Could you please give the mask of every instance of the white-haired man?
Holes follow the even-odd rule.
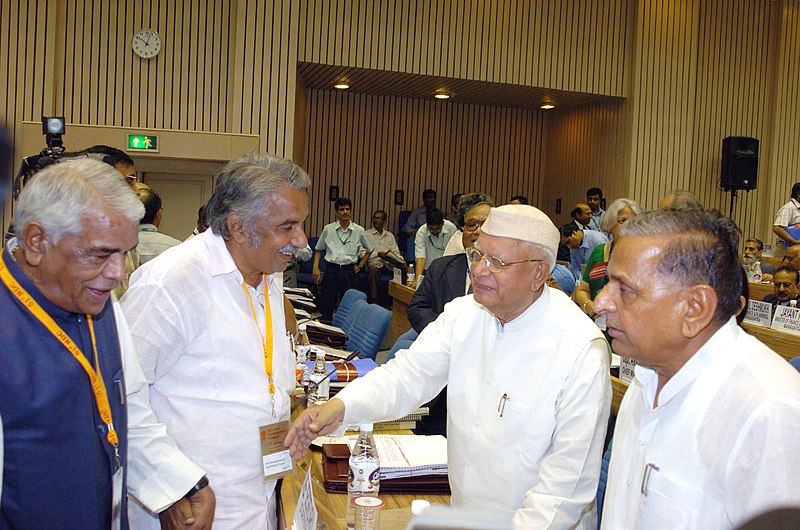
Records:
[[[275,453],[261,454],[261,436],[272,435],[289,417],[289,393],[294,387],[294,356],[286,333],[281,275],[295,251],[308,245],[302,226],[308,214],[309,175],[290,161],[270,155],[249,155],[230,162],[220,173],[205,212],[209,230],[176,247],[171,248],[136,270],[122,302],[151,392],[153,410],[185,452],[205,467],[218,495],[214,528],[275,529],[276,523],[275,475],[262,469],[263,457],[279,466],[291,460]],[[157,527],[157,521],[138,511],[135,521],[141,527]]]
[[[553,266],[560,234],[548,217],[534,206],[508,205],[492,209],[473,248],[469,249],[473,294],[453,300],[436,320],[425,328],[409,350],[399,352],[396,359],[354,382],[325,405],[308,410],[293,424],[285,443],[296,457],[303,455],[311,438],[333,431],[341,422],[376,421],[400,417],[435,396],[446,383],[448,387],[448,465],[453,505],[507,512],[518,528],[595,528],[594,504],[610,402],[608,345],[597,327],[565,295],[544,285]]]
[[[197,529],[210,528],[215,499],[202,470],[180,452],[153,415],[148,403],[148,389],[137,361],[124,317],[110,293],[125,276],[124,254],[137,244],[137,227],[144,208],[116,169],[99,161],[83,159],[54,164],[37,174],[23,190],[13,219],[19,235],[8,242],[0,260],[0,404],[4,425],[4,487],[0,501],[0,528],[128,528],[126,491],[154,512],[163,511],[165,520],[182,528],[185,521]]]

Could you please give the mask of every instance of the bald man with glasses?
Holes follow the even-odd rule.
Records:
[[[334,431],[341,423],[372,422],[404,416],[448,385],[448,466],[453,505],[506,513],[517,528],[594,528],[597,524],[594,504],[610,402],[609,351],[601,332],[565,294],[544,285],[554,263],[560,232],[543,212],[529,205],[508,205],[492,209],[474,246],[468,253],[473,294],[454,299],[437,319],[425,328],[409,350],[400,350],[394,360],[350,384],[328,403],[305,412],[293,425],[285,442],[295,457],[303,456],[311,439]]]

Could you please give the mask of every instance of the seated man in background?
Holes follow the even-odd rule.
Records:
[[[635,377],[624,396],[617,418],[602,518],[602,529],[654,528],[709,529],[736,528],[750,518],[775,507],[800,506],[800,444],[796,443],[800,426],[800,374],[781,357],[737,325],[735,315],[741,309],[742,269],[738,259],[739,233],[732,220],[715,211],[690,209],[682,210],[657,210],[640,214],[623,225],[608,266],[609,281],[594,302],[595,311],[605,316],[615,352],[636,359]]]
[[[454,223],[458,229],[451,237],[445,248],[443,256],[449,256],[458,254],[462,254],[466,251],[463,242],[463,233],[465,222],[466,213],[475,206],[481,203],[486,203],[494,207],[492,199],[487,194],[476,192],[463,195],[460,200]]]
[[[785,254],[782,259],[781,264],[784,265],[789,265],[795,269],[800,271],[800,245],[793,245],[786,250]]]
[[[570,249],[570,270],[576,278],[576,282],[582,278],[583,272],[582,268],[587,262],[592,252],[597,245],[609,242],[609,238],[605,233],[594,230],[575,230],[569,225],[564,225],[561,230],[561,241],[566,247]]]
[[[788,306],[792,305],[792,300],[796,305],[800,297],[800,291],[798,291],[800,280],[800,273],[795,269],[789,265],[782,265],[776,271],[773,277],[774,294],[768,294],[764,297],[764,301],[772,304],[772,314],[774,315],[777,305]]]
[[[296,458],[302,457],[314,437],[332,432],[340,423],[369,422],[401,417],[436,395],[444,385],[448,384],[448,466],[452,505],[503,512],[512,516],[515,528],[595,528],[596,522],[595,502],[611,394],[608,345],[597,326],[567,297],[544,285],[554,264],[559,231],[542,211],[528,205],[507,205],[492,209],[473,248],[469,249],[473,294],[454,299],[434,322],[427,326],[409,349],[399,351],[395,359],[355,380],[324,405],[307,410],[294,422],[285,442]]]
[[[341,197],[334,202],[337,220],[325,226],[316,244],[312,275],[314,282],[320,284],[319,308],[323,321],[330,322],[340,299],[347,290],[356,288],[356,275],[367,263],[373,250],[372,244],[363,227],[351,221],[352,202],[347,198]],[[322,275],[319,265],[323,252],[327,270]],[[359,259],[359,247],[367,251]]]
[[[768,282],[772,281],[775,270],[775,266],[768,262],[761,260],[763,251],[763,242],[758,239],[752,238],[747,240],[744,247],[743,260],[743,264],[748,277],[748,281],[757,282]]]
[[[516,195],[511,197],[509,204],[522,204],[526,205],[529,204],[528,198],[526,196],[522,195]]]
[[[415,275],[416,273],[415,285],[417,285],[420,277],[426,268],[427,264],[443,255],[446,247],[451,238],[457,231],[456,226],[449,221],[445,220],[441,210],[435,208],[428,212],[426,224],[418,230],[415,239]]]
[[[388,214],[383,210],[379,209],[372,213],[372,228],[366,231],[366,235],[372,243],[373,250],[367,262],[368,298],[368,303],[375,303],[378,298],[379,276],[392,276],[395,267],[405,269],[406,265],[398,247],[395,237],[392,233],[384,229]]]
[[[137,246],[141,264],[144,264],[156,257],[166,250],[182,242],[157,230],[160,225],[163,211],[161,198],[155,190],[151,188],[137,190],[137,194],[145,209],[145,214],[140,222],[139,231],[139,242]]]
[[[412,210],[405,224],[401,229],[410,237],[415,237],[418,229],[423,226],[426,222],[428,212],[436,208],[437,192],[432,189],[425,189],[422,193],[423,204],[416,209]]]

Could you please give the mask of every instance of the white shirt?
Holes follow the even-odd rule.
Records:
[[[439,235],[435,236],[430,234],[427,223],[419,228],[415,237],[415,259],[425,259],[427,264],[444,255],[444,251],[452,236],[458,231],[455,225],[448,220],[444,220],[443,227]]]
[[[720,529],[737,527],[749,519],[765,511],[782,506],[800,506],[800,445],[797,440],[800,432],[800,374],[782,358],[737,326],[733,317],[664,385],[659,395],[659,406],[653,409],[658,374],[640,365],[635,368],[635,377],[622,402],[616,426],[602,521],[603,529]],[[645,468],[649,463],[653,465],[646,484],[647,496],[641,493]]]
[[[794,199],[792,199],[786,203],[778,210],[773,226],[780,226],[785,228],[800,223],[800,203]],[[776,241],[776,246],[785,251],[786,243],[783,239],[778,238]]]
[[[404,259],[400,253],[395,237],[391,232],[384,230],[380,233],[373,227],[366,231],[366,235],[372,243],[373,247],[372,253],[368,260],[368,266],[371,267],[381,268],[385,266],[394,267],[386,263],[382,258],[377,255],[381,252],[387,252],[399,262],[404,262]],[[367,250],[363,248],[358,252],[361,257]]]
[[[594,528],[596,524],[594,505],[611,396],[607,344],[598,328],[562,293],[544,286],[543,293],[522,315],[504,326],[469,294],[447,304],[443,313],[421,333],[409,350],[401,350],[395,359],[351,383],[335,397],[345,402],[345,422],[371,422],[401,417],[435,396],[448,384],[448,465],[453,505],[503,512],[515,512],[514,521],[516,528]]]
[[[274,504],[275,481],[263,482],[261,476],[259,426],[289,417],[289,392],[294,386],[294,360],[286,333],[280,275],[267,276],[268,296],[272,316],[273,380],[276,388],[274,414],[268,389],[262,340],[265,324],[264,281],[255,289],[248,287],[258,318],[258,326],[254,321],[242,277],[221,237],[209,230],[140,268],[134,273],[123,303],[146,377],[151,386],[151,401],[154,411],[184,452],[205,468],[217,498],[214,529],[236,528],[259,529],[274,528],[274,514],[268,512],[268,503]],[[131,526],[148,523],[157,528],[158,521],[141,512]]]
[[[139,254],[141,264],[148,262],[166,250],[181,243],[181,241],[159,232],[155,226],[151,224],[144,224],[139,226],[138,244],[136,248]]]

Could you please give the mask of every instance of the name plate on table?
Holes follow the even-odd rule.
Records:
[[[744,321],[753,324],[766,327],[770,327],[772,318],[772,306],[769,302],[765,302],[756,300],[749,300],[746,315]]]
[[[629,385],[634,377],[634,370],[636,365],[636,361],[632,358],[621,356],[620,364],[620,368],[619,372],[621,381]]]
[[[800,308],[779,305],[776,308],[775,315],[772,321],[771,328],[795,334],[800,334]]]

